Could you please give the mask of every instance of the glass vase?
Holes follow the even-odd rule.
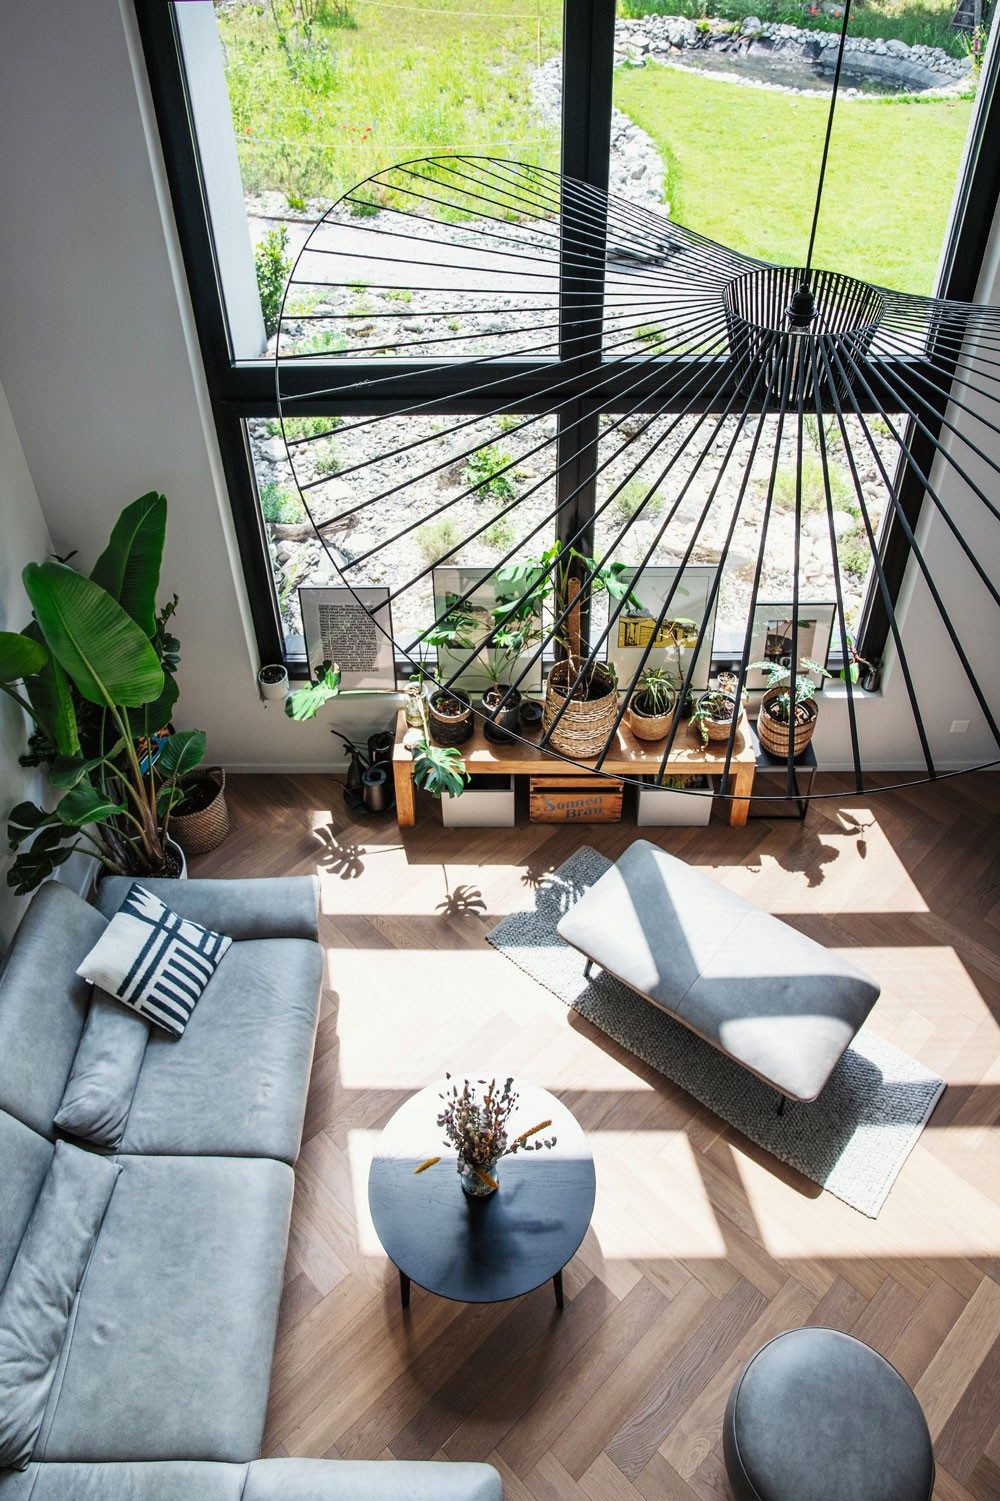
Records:
[[[497,1190],[490,1186],[463,1157],[459,1156],[457,1160],[457,1167],[460,1180],[463,1191],[471,1197],[487,1197]],[[485,1175],[497,1183],[497,1163],[499,1159],[494,1159],[481,1169]]]

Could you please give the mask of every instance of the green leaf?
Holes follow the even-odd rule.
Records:
[[[176,733],[165,740],[155,765],[156,772],[161,778],[182,777],[195,769],[204,760],[207,748],[207,737],[205,731],[189,730]]]
[[[67,860],[73,852],[73,843],[63,844],[66,834],[65,829],[59,825],[44,830],[29,848],[20,853],[7,873],[7,884],[19,895],[27,895],[55,872],[56,868]]]
[[[24,685],[37,724],[62,755],[77,756],[81,750],[75,704],[68,678],[60,665],[47,651],[37,621],[32,621],[25,629],[24,634],[39,644],[46,653],[47,660],[43,668]]]
[[[164,676],[154,650],[143,631],[107,591],[89,579],[60,563],[28,564],[23,573],[24,584],[47,645],[85,699],[96,704],[136,707],[156,699],[163,692]]]
[[[48,660],[48,653],[40,643],[21,633],[0,631],[0,683],[12,683],[32,676],[41,670]]]
[[[108,592],[140,627],[147,637],[152,637],[156,624],[156,600],[166,528],[167,504],[165,497],[154,491],[143,496],[124,509],[114,527],[107,547],[98,559],[90,575],[91,579]]]
[[[84,758],[59,755],[49,768],[49,780],[53,787],[60,790],[70,790],[76,787],[84,777],[88,777],[93,770],[104,763],[105,757]],[[114,755],[117,746],[108,755]]]
[[[87,783],[83,783],[67,793],[58,804],[56,812],[61,822],[70,828],[81,828],[88,824],[102,822],[125,811],[125,804],[115,802],[98,789]]]
[[[35,803],[23,802],[14,807],[10,812],[7,820],[8,844],[10,849],[16,849],[28,838],[40,830],[58,822],[56,815],[48,812]]]
[[[316,681],[290,694],[285,701],[285,713],[297,722],[310,721],[325,704],[337,696],[339,692],[341,677],[340,669],[325,661],[317,671]]]
[[[166,727],[170,720],[179,695],[179,689],[174,678],[167,674],[164,680],[164,690],[156,699],[138,709],[129,710],[127,716],[130,727],[136,739],[152,734]]]

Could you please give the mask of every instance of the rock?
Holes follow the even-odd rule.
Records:
[[[263,458],[272,463],[278,463],[286,458],[286,449],[284,440],[276,435],[264,442],[261,446],[260,451]]]
[[[762,23],[758,17],[754,15],[749,15],[743,18],[740,28],[740,34],[747,36],[757,35],[761,30]]]

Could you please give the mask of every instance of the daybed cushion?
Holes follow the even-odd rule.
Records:
[[[185,1458],[243,1461],[260,1452],[293,1188],[292,1169],[275,1161],[165,1157],[122,1158],[122,1169],[78,1300],[74,1324],[35,1457],[48,1461],[124,1460]]]
[[[295,1458],[258,1461],[250,1465],[242,1501],[502,1501],[502,1488],[499,1473],[488,1464],[402,1461],[330,1461]]]
[[[312,877],[265,879],[191,879],[179,881],[161,878],[143,879],[141,884],[175,912],[237,940],[264,938],[317,939],[318,882]],[[99,909],[107,919],[113,916],[124,900],[131,883],[129,877],[108,877],[101,881],[97,896]]]
[[[71,1312],[120,1170],[112,1161],[59,1141],[0,1298],[0,1465],[23,1469],[31,1459],[69,1325]]]
[[[558,922],[559,936],[790,1098],[808,1101],[816,1097],[878,997],[879,986],[855,966],[648,841],[636,841]]]
[[[0,1106],[39,1131],[51,1136],[53,1118],[59,1106],[88,1012],[91,990],[89,983],[75,975],[76,968],[107,927],[106,919],[63,884],[49,881],[36,892],[9,947],[0,976]]]
[[[246,1464],[227,1464],[208,1461],[78,1463],[32,1463],[25,1472],[0,1472],[0,1501],[241,1501],[247,1469]]]
[[[298,940],[248,940],[234,943],[200,999],[182,1038],[175,1040],[151,1031],[121,1144],[121,1152],[258,1156],[271,1157],[293,1164],[299,1150],[318,1015],[324,952],[313,942]]]

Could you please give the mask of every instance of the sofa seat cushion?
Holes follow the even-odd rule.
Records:
[[[51,1463],[31,1464],[25,1472],[0,1472],[0,1501],[241,1501],[247,1466],[206,1461],[162,1461],[76,1464]]]
[[[238,1462],[257,1456],[262,1436],[293,1188],[293,1173],[284,1163],[230,1158],[160,1157],[126,1157],[88,1269],[36,1452],[44,1461],[211,1459]]]
[[[112,1161],[59,1141],[7,1279],[0,1294],[0,1465],[23,1469],[31,1460],[70,1323],[71,1313],[120,1170]]]
[[[854,965],[647,841],[636,841],[560,920],[557,930],[564,939],[782,1093],[805,1102],[816,1097],[880,994],[877,984]]]
[[[142,885],[178,914],[237,940],[263,938],[284,938],[317,939],[318,882],[312,877],[239,879],[191,879],[179,881],[162,878],[143,879]],[[99,909],[106,918],[113,916],[124,900],[131,884],[130,878],[108,876],[101,881],[97,896]]]
[[[493,1466],[481,1463],[412,1461],[352,1461],[285,1458],[258,1461],[250,1465],[242,1501],[503,1501],[500,1475]]]
[[[58,1109],[88,1012],[92,986],[74,972],[108,925],[105,918],[67,887],[52,880],[37,890],[9,947],[0,974],[0,1107],[40,1132],[53,1135],[53,1119]]]
[[[176,1041],[151,1031],[121,1144],[121,1152],[261,1156],[294,1163],[299,1147],[313,1053],[324,955],[316,943],[300,940],[259,940],[234,943],[196,1006],[183,1036]]]

